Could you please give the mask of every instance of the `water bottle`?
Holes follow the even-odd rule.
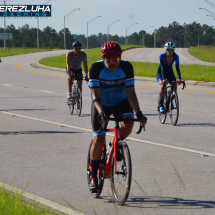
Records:
[[[107,157],[108,156],[110,151],[111,145],[111,141],[108,145],[107,151],[106,152]]]

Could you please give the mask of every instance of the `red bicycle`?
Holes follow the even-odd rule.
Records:
[[[115,133],[112,143],[109,143],[109,152],[110,153],[106,154],[106,144],[104,144],[102,151],[102,156],[98,171],[97,172],[98,185],[99,189],[97,190],[93,190],[89,189],[92,197],[97,198],[99,197],[102,191],[104,183],[104,179],[109,179],[111,183],[111,187],[114,200],[118,205],[123,205],[126,201],[129,195],[131,185],[132,171],[131,157],[130,152],[128,146],[125,141],[121,141],[120,129],[119,122],[124,122],[125,124],[129,121],[140,121],[137,119],[131,119],[123,117],[117,118],[110,118],[109,121],[115,121],[115,128],[110,129],[106,129],[105,125],[103,129],[101,127],[100,131],[111,132]],[[90,152],[93,141],[91,141],[89,148],[87,162],[87,173],[88,187],[91,180],[91,173]],[[142,129],[141,124],[139,130],[137,133],[138,135]],[[145,131],[145,125],[144,128]]]

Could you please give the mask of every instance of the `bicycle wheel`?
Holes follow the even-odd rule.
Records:
[[[90,193],[93,198],[98,198],[100,195],[102,191],[104,183],[104,170],[101,166],[101,164],[97,173],[98,182],[99,190],[95,191],[93,191],[90,189],[89,188]],[[91,141],[88,152],[87,163],[87,176],[88,188],[89,186],[89,185],[91,181],[91,171],[90,156],[90,152],[93,141]]]
[[[111,187],[113,195],[114,201],[119,205],[123,205],[126,201],[129,195],[131,185],[132,169],[130,152],[126,142],[122,141],[118,141],[117,147],[118,153],[121,153],[122,157],[121,161],[117,161],[116,164],[116,170],[117,174],[115,174],[114,157],[114,152],[113,154],[111,166]]]
[[[70,114],[72,115],[74,110],[74,103],[73,99],[68,99],[67,103],[68,105]]]
[[[174,127],[177,123],[179,114],[179,102],[177,94],[173,89],[173,93],[171,95],[171,102],[170,107],[171,105],[170,112],[170,117],[171,123]]]
[[[158,110],[159,114],[159,119],[161,124],[164,124],[166,120],[167,111],[166,113],[166,111],[162,113],[161,114],[160,110]],[[166,109],[167,94],[165,90],[164,99],[164,108]]]
[[[79,109],[78,107],[78,103],[77,101],[75,105],[76,107],[75,108],[78,116],[82,115],[81,114],[82,108],[82,94],[79,88],[77,90],[77,98],[79,98]]]

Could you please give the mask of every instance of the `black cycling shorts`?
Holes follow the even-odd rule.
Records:
[[[122,116],[122,115],[126,116],[130,116],[134,117],[133,109],[132,108],[126,97],[126,99],[124,100],[120,103],[114,106],[110,107],[105,107],[103,106],[106,117],[110,117],[110,116],[112,113],[114,117]],[[98,113],[96,108],[93,102],[92,101],[91,110],[91,120],[92,128],[94,133],[93,136],[99,135],[103,135],[97,132],[100,129],[101,125],[98,121],[97,119],[99,114]]]
[[[71,68],[71,71],[77,76],[83,76],[82,69],[83,68],[81,68],[77,70]],[[67,70],[66,68],[66,72],[67,74]]]

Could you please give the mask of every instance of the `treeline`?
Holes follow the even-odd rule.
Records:
[[[146,47],[154,47],[154,35],[156,39],[156,47],[163,47],[167,41],[171,41],[175,43],[177,47],[184,46],[182,47],[187,47],[199,45],[215,45],[215,28],[212,27],[205,24],[204,25],[194,22],[191,24],[185,24],[181,25],[177,22],[173,22],[167,27],[162,26],[156,31],[149,34],[144,31],[136,32],[132,34],[127,37],[127,43],[129,44],[140,45],[145,44]],[[7,26],[6,33],[13,33],[13,40],[7,42],[7,46],[12,47],[22,47],[37,48],[37,28],[31,28],[27,24],[17,29],[12,24],[9,26]],[[64,28],[58,32],[54,29],[48,26],[42,30],[39,30],[39,43],[41,48],[57,48],[64,49]],[[82,34],[77,35],[70,32],[68,28],[65,29],[66,35],[66,45],[67,49],[71,49],[72,41],[79,40],[82,44],[82,48],[87,48],[87,40],[86,35]],[[103,43],[107,41],[107,35],[100,33],[97,35],[92,35],[88,37],[88,44],[89,48],[100,47]],[[121,44],[126,44],[126,37],[122,36],[120,37],[117,35],[109,35],[108,40],[112,40],[117,42]],[[0,47],[4,46],[3,40],[0,40]],[[4,32],[4,28],[0,28],[0,33]],[[142,42],[144,37],[144,43]]]

